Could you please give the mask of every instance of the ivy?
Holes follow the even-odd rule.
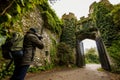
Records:
[[[108,48],[108,50],[112,59],[113,59],[115,64],[118,64],[116,65],[120,66],[120,57],[119,59],[120,55],[119,49],[120,45],[120,41],[119,40],[115,40],[112,44],[112,46]]]
[[[76,19],[75,18],[73,19],[74,18],[68,19],[64,18],[63,20],[64,26],[61,37],[61,42],[65,42],[67,44],[71,46],[71,48],[74,48],[75,46],[75,33],[76,27],[75,29],[76,25]]]
[[[116,67],[117,65],[116,71],[118,67],[118,71],[120,69],[119,65],[120,67],[120,58],[119,60],[120,55],[119,51],[120,43],[119,45],[120,41],[119,42],[120,38],[120,16],[119,18],[120,10],[120,4],[114,5],[110,4],[107,0],[107,2],[103,0],[97,3],[95,3],[92,5],[92,9],[93,11],[88,18],[86,18],[82,17],[80,21],[78,22],[76,35],[79,36],[82,34],[83,35],[85,35],[83,37],[87,35],[91,34],[91,32],[90,27],[92,26],[94,28],[98,29],[100,32],[102,38],[104,42],[106,47],[107,47],[107,50],[115,65]],[[82,25],[79,25],[80,24]]]
[[[45,24],[44,25],[44,26],[53,32],[58,34],[60,37],[61,33],[62,29],[61,31],[62,22],[61,21],[57,16],[55,12],[55,11],[52,10],[48,4],[49,3],[45,3],[45,2],[41,5],[39,6],[42,6],[38,8],[42,11],[42,16]]]
[[[113,23],[113,19],[111,15],[110,14],[111,10],[112,10],[111,6],[106,6],[106,5],[102,3],[98,3],[94,6],[94,10],[93,15],[92,17],[94,21],[96,26],[99,30],[101,33],[101,37],[102,35],[103,40],[107,46],[108,46],[112,45],[110,44],[112,41],[112,39],[115,39],[115,35],[111,35],[114,34],[116,34],[116,31],[114,30],[116,30]]]
[[[74,63],[74,58],[73,51],[69,45],[63,42],[59,43],[59,45],[57,46],[57,50],[58,54],[57,52],[58,64],[61,66],[65,66],[63,65],[67,66],[73,63]]]
[[[98,4],[94,5],[94,11],[92,15],[93,20],[95,23],[96,27],[100,30],[101,36],[103,40],[104,41],[110,56],[111,56],[111,57],[115,64],[119,64],[116,66],[119,66],[120,65],[120,61],[119,59],[120,55],[118,54],[120,54],[118,50],[119,50],[120,44],[119,45],[120,36],[119,31],[120,29],[119,24],[120,18],[119,20],[120,8],[120,4],[113,6],[108,6],[108,3],[107,5],[102,3],[96,3]]]

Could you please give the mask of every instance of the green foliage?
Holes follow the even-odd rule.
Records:
[[[48,70],[53,69],[54,65],[54,63],[49,63],[46,59],[45,62],[45,66],[44,64],[45,70]]]
[[[8,2],[10,3],[7,5],[5,3],[6,6],[1,7],[0,10],[3,9],[3,12],[0,13],[1,14],[0,17],[0,22],[1,30],[0,28],[1,33],[0,34],[4,32],[5,29],[6,31],[6,35],[8,35],[9,34],[7,30],[9,29],[13,29],[13,24],[19,21],[20,20],[21,20],[22,13],[23,15],[25,12],[25,8],[27,12],[28,10],[28,8],[26,3],[27,3],[30,1],[26,2],[27,0],[26,1],[20,0],[13,0]],[[16,30],[19,28],[20,29],[22,28],[17,26],[14,28],[18,28]],[[23,5],[24,3],[24,7]]]
[[[48,30],[53,30],[54,33],[55,31],[54,32],[56,25],[56,23],[54,19],[51,14],[47,11],[44,11],[42,14],[42,15],[45,19],[43,20],[45,20],[45,24],[44,24],[46,28],[50,29]]]
[[[28,72],[33,73],[43,71],[48,70],[50,69],[46,68],[48,66],[41,66],[37,67],[30,67],[28,70]]]
[[[95,48],[92,48],[88,50],[85,54],[86,63],[95,63],[99,64],[99,58],[96,52]]]
[[[61,33],[61,27],[62,23],[58,17],[57,16],[55,12],[55,11],[52,10],[48,3],[49,2],[42,2],[44,3],[39,5],[41,6],[39,8],[42,13],[42,15],[44,22],[44,26],[53,32],[58,34],[59,36]]]
[[[120,67],[116,64],[112,64],[111,67],[112,71],[111,72],[120,74]]]
[[[108,48],[109,54],[111,57],[113,61],[116,65],[116,66],[120,66],[120,51],[119,53],[120,41],[118,40],[116,40],[112,43],[111,47]]]
[[[8,70],[8,71],[5,70],[7,66],[7,63],[6,65],[7,61],[6,63],[2,63],[0,67],[1,68],[0,71],[0,78],[5,78],[7,76],[11,76],[13,73],[14,67],[13,63]]]
[[[57,50],[58,63],[60,66],[67,65],[68,67],[69,64],[74,63],[74,59],[73,52],[70,46],[62,42],[60,43],[59,44]]]
[[[61,27],[62,23],[58,18],[55,13],[51,8],[49,5],[48,0],[15,0],[11,1],[7,1],[10,2],[4,6],[5,5],[1,3],[1,5],[3,5],[0,9],[1,12],[0,15],[1,13],[0,18],[0,24],[1,28],[0,31],[4,30],[5,29],[7,30],[9,28],[14,28],[10,26],[13,26],[13,24],[19,21],[20,19],[21,21],[22,15],[23,15],[28,11],[34,9],[35,7],[39,7],[41,11],[41,13],[45,14],[42,16],[47,18],[43,19],[45,20],[45,24],[49,24],[47,26],[44,27],[46,27],[52,31],[53,32],[57,33],[59,36],[61,33]],[[19,23],[19,25],[22,24],[20,23]],[[21,27],[23,25],[20,26]],[[49,28],[48,26],[49,25]]]
[[[113,10],[111,12],[112,17],[113,15],[113,20],[116,25],[120,28],[119,25],[120,27],[120,22],[119,24],[120,20],[120,15],[119,17],[120,11],[120,4],[116,5],[115,5]]]
[[[40,71],[45,71],[45,68],[41,66],[42,67],[30,67],[28,70],[28,72],[33,73]]]
[[[110,55],[115,61],[118,65],[120,65],[119,60],[120,62],[120,58],[118,57],[120,57],[120,53],[118,49],[119,48],[118,43],[117,44],[113,44],[109,49],[110,53],[111,51]],[[120,44],[119,43],[119,45],[120,45]]]
[[[90,18],[92,17],[84,18],[86,17],[81,17],[79,21],[77,23],[77,27],[78,31],[81,30],[85,29],[83,30],[85,30],[92,27],[95,27],[95,25],[92,19]]]
[[[113,6],[107,6],[101,3],[99,3],[95,5],[94,10],[92,17],[94,21],[96,26],[99,30],[101,34],[101,36],[103,39],[103,40],[107,46],[108,46],[112,45],[109,43],[112,43],[112,40],[115,39],[116,39],[116,35],[112,35],[115,34],[117,34],[116,29],[117,29],[113,23],[114,23],[113,20],[113,19],[110,13],[113,8],[109,8]]]
[[[64,17],[63,21],[64,25],[63,23],[64,27],[61,35],[61,42],[63,42],[71,46],[71,48],[75,48],[75,43],[76,39],[75,35],[76,25],[76,19],[72,18],[73,19],[65,19]]]
[[[52,63],[48,63],[47,59],[46,61],[45,59],[45,65],[39,66],[34,66],[29,68],[28,71],[29,72],[33,73],[36,72],[48,70],[52,69],[54,66],[54,64]]]
[[[57,54],[56,56],[57,50],[57,45],[55,40],[53,38],[52,40],[52,44],[50,50],[51,63],[52,64],[55,66],[57,61]]]
[[[102,68],[99,68],[96,70],[101,71],[106,71]]]
[[[49,28],[47,29],[51,30],[51,32],[56,33],[60,36],[61,32],[61,27],[62,23],[58,18],[55,13],[50,7],[48,3],[48,0],[6,0],[9,1],[8,3],[4,4],[0,3],[0,6],[3,6],[1,7],[0,8],[0,40],[2,39],[1,37],[9,36],[8,29],[11,29],[17,31],[20,29],[22,29],[23,25],[21,22],[21,19],[24,14],[26,14],[26,12],[30,11],[36,8],[37,7],[39,7],[40,11],[43,15],[42,16],[44,20],[45,23],[43,24],[48,24],[48,25],[44,27]],[[28,70],[31,72],[35,72],[41,70],[45,70],[53,68],[56,58],[55,59],[56,51],[56,44],[52,46],[50,52],[50,56],[52,57],[51,59],[53,63],[49,64],[46,60],[45,62],[45,66],[37,67],[33,67]],[[5,72],[5,75],[3,76],[10,75],[14,72],[13,71],[14,67],[11,68],[13,69],[10,68],[9,72]],[[16,22],[18,25],[14,27],[13,26]],[[2,71],[5,67],[6,66],[2,67],[0,67]],[[55,43],[54,39],[53,42],[54,43]],[[1,76],[2,74],[2,73],[0,74]],[[2,44],[1,42],[0,45]],[[0,58],[1,60],[1,56]],[[3,60],[2,62],[4,62]]]
[[[61,31],[62,23],[58,17],[57,16],[55,12],[56,11],[53,11],[47,3],[43,3],[45,4],[39,5],[43,8],[41,9],[40,7],[41,12],[42,10],[42,15],[44,22],[44,26],[53,32],[57,33],[59,36],[61,33]]]
[[[102,38],[105,43],[106,47],[107,45],[107,49],[109,53],[109,54],[111,57],[115,65],[114,67],[117,66],[116,71],[118,67],[118,71],[120,69],[119,65],[120,67],[120,62],[119,57],[120,57],[119,53],[120,55],[119,51],[120,43],[119,45],[120,36],[119,31],[120,29],[119,24],[120,18],[119,20],[120,8],[120,4],[113,6],[107,6],[106,4],[100,3],[96,3],[98,4],[94,5],[94,10],[92,15],[93,21],[94,21],[96,26],[99,30],[101,34]]]

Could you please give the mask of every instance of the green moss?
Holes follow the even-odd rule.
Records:
[[[57,60],[57,44],[55,40],[54,39],[50,39],[52,40],[52,44],[50,48],[50,53],[51,61],[52,63],[50,64],[53,64],[55,67]]]
[[[43,10],[42,15],[44,21],[44,25],[45,27],[53,32],[58,34],[59,36],[61,33],[61,28],[62,22],[56,17],[58,16],[53,15],[56,13],[53,14],[48,11],[44,11]]]
[[[43,17],[45,21],[45,27],[48,28],[48,29],[53,31],[54,33],[55,31],[56,24],[54,19],[51,14],[47,11],[44,11],[42,14]]]

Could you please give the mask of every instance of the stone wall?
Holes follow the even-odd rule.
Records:
[[[23,25],[23,29],[24,33],[28,30],[29,27],[34,27],[38,28],[39,34],[40,34],[44,37],[43,38],[42,40],[45,46],[44,49],[41,50],[37,48],[36,50],[35,61],[34,61],[36,66],[39,66],[44,65],[46,60],[50,63],[51,62],[50,59],[50,49],[52,44],[52,40],[50,39],[54,39],[57,43],[59,40],[54,33],[53,33],[49,30],[44,27],[43,24],[44,22],[42,18],[41,13],[38,8],[36,8],[32,11],[28,11],[30,12],[25,13],[25,15],[23,16],[21,21]]]

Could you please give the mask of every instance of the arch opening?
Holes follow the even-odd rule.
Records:
[[[93,31],[95,30],[91,31],[91,34],[87,34],[87,32],[83,34],[82,33],[78,33],[76,36],[76,64],[78,67],[82,67],[85,66],[86,62],[85,64],[85,60],[84,45],[83,44],[84,40],[89,39],[94,41],[94,43],[96,43],[96,47],[98,52],[99,58],[101,65],[102,68],[108,71],[111,71],[110,64],[108,58],[107,52],[105,48],[104,42],[103,42],[101,37],[99,36],[101,35],[95,35],[100,33],[97,33],[100,31]],[[93,44],[94,45],[95,47],[95,44]]]
[[[99,56],[97,48],[96,41],[91,39],[85,39],[83,40],[79,43],[83,44],[83,48],[84,52],[83,50],[84,54],[83,52],[84,56],[84,61],[86,65],[91,65],[91,67],[95,67],[95,65],[101,67],[100,62]]]

